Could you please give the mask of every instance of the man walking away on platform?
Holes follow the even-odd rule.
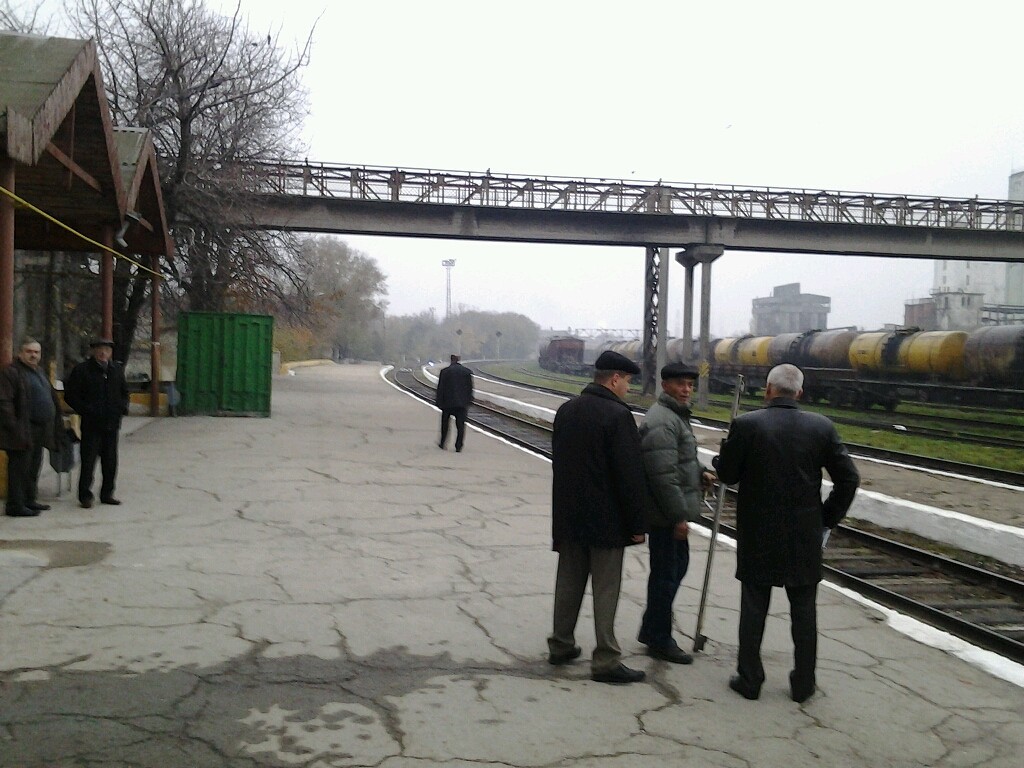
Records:
[[[831,422],[824,416],[798,410],[797,401],[802,393],[803,373],[793,365],[782,364],[769,371],[764,398],[768,407],[736,417],[714,463],[720,482],[739,485],[737,508],[737,578],[741,583],[741,599],[737,674],[730,679],[729,687],[746,698],[757,699],[765,676],[759,653],[773,586],[784,586],[789,600],[794,648],[794,668],[789,675],[791,698],[801,704],[815,692],[816,643],[816,590],[821,577],[823,532],[837,525],[849,509],[859,484],[859,474]],[[821,471],[826,469],[834,487],[823,503],[821,496]]]
[[[58,443],[58,433],[62,428],[59,402],[56,394],[40,365],[41,345],[35,339],[26,338],[22,341],[17,358],[0,372],[0,447],[8,456],[7,476],[8,483],[5,514],[14,517],[36,516],[51,507],[38,502],[38,480],[42,464],[43,447],[54,450]]]
[[[587,385],[580,395],[564,403],[555,414],[552,439],[552,468],[553,548],[558,554],[553,616],[553,631],[548,640],[550,665],[565,665],[581,655],[581,648],[575,644],[575,630],[588,578],[591,582],[596,642],[591,664],[593,681],[624,684],[644,680],[644,673],[621,664],[621,652],[613,630],[620,590],[624,547],[644,542],[643,514],[648,498],[640,452],[640,439],[632,413],[624,401],[631,376],[641,372],[637,366],[623,355],[607,350],[597,358],[593,382]]]
[[[93,505],[92,487],[96,461],[99,457],[102,476],[99,499],[103,504],[116,505],[122,503],[114,497],[118,458],[118,440],[122,417],[128,413],[129,394],[122,365],[112,360],[113,342],[107,338],[91,342],[92,356],[74,367],[65,385],[65,402],[81,416],[81,466],[78,490],[79,504],[86,509]]]
[[[455,418],[457,432],[455,446],[456,452],[461,452],[464,444],[466,420],[469,406],[473,400],[473,379],[471,371],[460,363],[459,355],[450,355],[450,365],[440,371],[436,391],[436,405],[441,411],[441,426],[439,447],[445,450],[451,416]]]
[[[699,373],[683,363],[671,363],[661,370],[662,393],[648,411],[640,430],[643,462],[647,481],[653,500],[647,511],[650,570],[647,589],[647,603],[638,638],[651,657],[678,664],[692,664],[693,657],[681,649],[672,637],[672,604],[689,564],[688,523],[700,519],[702,491],[715,479],[712,473],[703,471],[698,459],[697,444],[690,423],[690,401]]]

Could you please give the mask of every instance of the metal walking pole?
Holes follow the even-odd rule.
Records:
[[[693,652],[701,652],[707,639],[702,633],[703,622],[712,570],[713,558],[720,525],[720,521],[724,506],[726,491],[726,484],[719,482],[707,559],[694,639]],[[731,415],[731,420],[736,418],[738,414],[741,396],[744,388],[744,375],[737,375]]]

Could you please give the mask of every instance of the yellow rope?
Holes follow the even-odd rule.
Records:
[[[116,258],[124,260],[149,273],[159,278],[161,274],[126,256],[92,239],[69,226],[10,191],[0,184],[0,192],[7,196],[20,205],[38,214],[79,238],[103,251],[110,253]]]

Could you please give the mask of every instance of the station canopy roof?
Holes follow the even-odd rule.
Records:
[[[117,231],[130,211],[132,222],[125,234],[129,253],[154,256],[169,255],[171,247],[162,201],[155,154],[147,130],[136,128],[114,128],[108,108],[95,43],[88,41],[0,32],[0,158],[8,157],[15,162],[15,193],[21,198],[96,241],[104,242],[104,231]],[[15,217],[15,248],[30,250],[97,251],[96,247],[78,238],[33,211],[16,204]]]

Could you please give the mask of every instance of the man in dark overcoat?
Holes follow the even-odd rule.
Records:
[[[450,358],[450,365],[441,370],[438,377],[435,405],[441,410],[441,421],[439,447],[445,450],[451,417],[455,418],[457,431],[455,445],[456,452],[461,452],[464,444],[468,406],[473,402],[473,379],[471,371],[459,362],[459,356],[452,354]]]
[[[648,499],[640,448],[640,440],[633,414],[624,401],[631,377],[641,370],[622,354],[606,351],[595,361],[594,382],[559,408],[554,419],[552,442],[552,520],[553,548],[558,554],[553,616],[553,631],[548,640],[550,664],[563,665],[582,655],[580,647],[575,644],[574,634],[588,579],[592,587],[596,644],[591,663],[592,680],[607,683],[632,683],[644,679],[644,672],[626,667],[621,661],[621,652],[615,636],[614,623],[620,590],[624,547],[644,542],[643,512]]]
[[[122,417],[127,414],[130,402],[123,366],[112,359],[113,343],[110,339],[98,339],[91,343],[91,356],[74,367],[65,384],[65,403],[81,416],[81,468],[78,489],[78,496],[81,507],[90,508],[93,503],[92,487],[97,457],[100,461],[102,477],[99,500],[104,504],[117,505],[121,503],[114,495],[118,462],[118,440]]]
[[[800,703],[815,693],[816,642],[816,591],[822,575],[823,532],[837,525],[849,509],[859,484],[859,474],[831,422],[824,416],[798,410],[797,401],[802,394],[803,374],[797,367],[785,363],[769,371],[765,394],[766,408],[736,417],[714,463],[720,482],[740,485],[737,506],[737,578],[742,583],[737,674],[730,679],[730,688],[749,699],[757,699],[765,676],[759,652],[773,586],[784,586],[789,600],[794,646],[794,668],[789,675],[791,698]],[[823,503],[821,496],[822,468],[827,471],[834,486]]]
[[[7,473],[8,488],[4,514],[15,517],[37,516],[41,511],[50,509],[49,505],[38,502],[38,480],[42,464],[43,447],[53,451],[58,443],[58,435],[62,425],[59,402],[56,394],[40,365],[41,345],[36,339],[26,338],[22,341],[17,358],[0,372],[0,448],[6,452],[8,460]]]

